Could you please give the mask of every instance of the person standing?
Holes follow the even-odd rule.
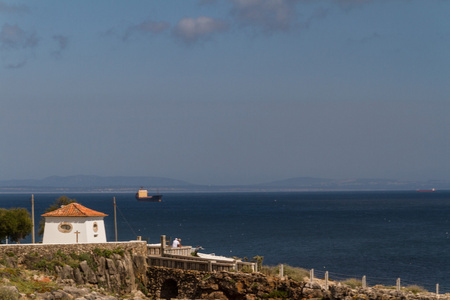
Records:
[[[172,247],[172,248],[176,248],[179,247],[180,241],[179,243],[178,238],[176,238],[173,240]]]

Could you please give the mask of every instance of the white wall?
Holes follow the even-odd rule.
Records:
[[[46,217],[45,228],[43,238],[43,244],[60,243],[65,244],[76,243],[77,234],[74,232],[79,232],[78,237],[78,243],[102,243],[106,242],[106,233],[105,231],[103,217]],[[57,227],[62,223],[67,223],[72,225],[72,228],[70,232],[61,232]],[[98,231],[94,233],[93,227],[95,221],[98,226]]]

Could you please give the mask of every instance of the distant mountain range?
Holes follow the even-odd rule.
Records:
[[[164,187],[169,186],[190,186],[191,184],[184,181],[162,177],[142,176],[108,176],[106,177],[90,175],[79,175],[75,176],[53,176],[42,179],[14,180],[8,180],[0,181],[0,187],[51,187],[82,188],[105,187],[115,187],[119,188],[126,187],[133,187],[138,188],[142,186]]]
[[[85,192],[118,191],[128,192],[135,191],[140,187],[157,189],[161,191],[324,191],[347,190],[405,190],[428,189],[434,188],[438,190],[450,189],[450,181],[438,180],[424,181],[409,181],[382,179],[329,179],[323,178],[301,177],[252,185],[238,185],[228,186],[218,185],[214,186],[208,185],[196,185],[185,181],[162,177],[144,176],[109,176],[105,177],[99,176],[77,175],[79,176],[53,176],[38,180],[34,179],[24,180],[6,180],[0,181],[0,192],[59,191],[70,191]]]

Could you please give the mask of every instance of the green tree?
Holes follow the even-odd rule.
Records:
[[[29,212],[24,208],[12,208],[8,210],[2,209],[0,212],[0,239],[4,240],[7,236],[11,241],[19,243],[21,239],[23,239],[32,232],[32,221]]]
[[[55,200],[55,201],[50,207],[45,210],[44,214],[55,210],[60,208],[61,206],[70,204],[71,203],[77,202],[76,199],[72,199],[64,195]],[[45,227],[45,217],[41,217],[39,224],[39,226],[38,235],[43,236]]]
[[[254,259],[256,261],[257,265],[257,269],[258,271],[261,270],[264,258],[264,256],[256,256],[251,259]]]
[[[7,238],[7,234],[8,228],[7,223],[3,221],[4,217],[8,210],[6,209],[0,208],[0,241],[2,241],[6,239]]]

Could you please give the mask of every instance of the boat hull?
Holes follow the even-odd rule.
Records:
[[[434,189],[428,190],[417,190],[417,192],[434,192],[437,190],[433,188]]]
[[[161,202],[162,196],[163,195],[155,195],[144,197],[139,197],[139,196],[137,193],[136,196],[135,196],[138,201],[149,202]]]

